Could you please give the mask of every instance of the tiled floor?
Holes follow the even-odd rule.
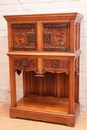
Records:
[[[0,103],[0,130],[87,130],[87,113],[80,114],[78,117],[76,125],[73,129],[73,127],[70,127],[62,125],[55,124],[42,122],[35,121],[22,119],[14,119],[9,117],[9,111],[10,105],[6,104]]]

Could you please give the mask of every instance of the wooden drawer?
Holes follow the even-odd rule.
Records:
[[[14,58],[14,69],[17,70],[30,71],[35,71],[36,73],[37,69],[37,59],[35,58],[21,57],[17,57],[19,58]]]
[[[56,58],[50,59],[45,59],[47,58],[43,59],[43,71],[45,72],[58,73],[67,73],[68,75],[69,69],[69,60],[68,60],[64,59],[66,60],[62,59],[57,59],[59,58],[55,59]]]

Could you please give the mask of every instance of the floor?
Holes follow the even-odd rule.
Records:
[[[49,123],[36,121],[21,119],[14,119],[9,117],[9,111],[10,105],[8,104],[0,103],[0,130],[87,130],[87,113],[81,113],[78,117],[76,124],[74,128],[72,127],[70,127],[62,125]]]

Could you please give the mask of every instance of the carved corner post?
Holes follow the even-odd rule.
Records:
[[[9,61],[10,75],[10,85],[11,99],[11,107],[15,107],[17,105],[16,100],[16,83],[15,76],[14,63],[14,58],[10,57],[9,56]]]
[[[23,71],[23,96],[26,97],[27,95],[27,85],[26,78],[27,80],[27,75],[26,71]]]
[[[75,60],[75,102],[78,103],[79,103],[79,69],[80,57],[77,57]]]
[[[12,47],[12,43],[13,39],[10,37],[14,34],[12,34],[11,24],[12,23],[8,22],[8,29],[9,27],[8,32],[8,36],[11,38],[8,38],[8,44],[9,42],[8,46],[8,50],[11,51]]]
[[[75,24],[74,20],[71,20],[70,25],[71,25],[70,30],[70,52],[74,52],[75,50]]]
[[[75,87],[74,76],[75,71],[74,70],[74,58],[71,58],[70,61],[69,74],[69,112],[70,114],[74,114],[74,109],[75,111],[74,106],[74,91]]]

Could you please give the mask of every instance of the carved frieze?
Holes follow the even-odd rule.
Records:
[[[67,60],[51,59],[44,59],[43,62],[43,67],[44,65],[43,69],[44,67],[44,72],[52,72],[59,73],[57,72],[61,73],[59,72],[64,72],[68,73],[69,63],[69,61]]]
[[[69,37],[70,23],[55,23],[49,24],[51,23],[47,24],[49,23],[45,24],[43,24],[43,31],[44,29],[43,36],[43,48],[44,46],[43,50],[46,51],[53,51],[64,52],[62,51],[66,52],[69,51]]]
[[[36,71],[37,69],[36,59],[32,59],[24,58],[19,58],[14,60],[15,65],[14,66],[15,70],[23,70]]]
[[[32,51],[36,50],[36,24],[13,24],[11,25],[13,36],[13,43],[12,50],[16,50],[20,51],[21,50]]]

